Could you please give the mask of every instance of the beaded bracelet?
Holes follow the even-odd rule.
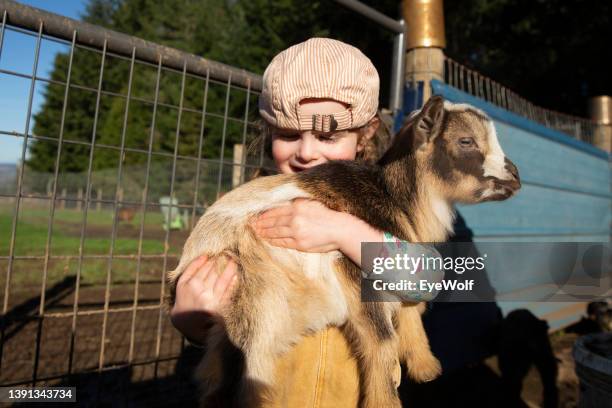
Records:
[[[432,244],[412,243],[402,240],[388,232],[383,232],[383,242],[378,256],[383,257],[389,257],[393,258],[396,254],[412,254],[412,256],[442,257],[437,249]],[[443,277],[443,271],[427,270],[420,268],[409,275],[409,279],[424,279],[430,282],[435,282],[440,281]],[[431,300],[436,295],[424,292],[422,293],[418,290],[404,293],[403,301],[414,301]],[[384,281],[394,282],[401,279],[396,273],[391,273],[387,275],[379,275],[378,278]]]
[[[388,243],[394,243],[397,249],[407,246],[406,245],[406,241],[403,241],[389,233],[390,232],[383,232],[383,242]]]

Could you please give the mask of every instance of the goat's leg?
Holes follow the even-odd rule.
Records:
[[[277,316],[282,321],[287,321],[289,316],[283,316],[281,312],[273,313],[271,309],[275,303],[262,301],[271,297],[264,294],[253,293],[254,285],[241,284],[237,288],[229,305],[222,312],[224,324],[216,324],[208,333],[206,353],[198,369],[198,376],[202,386],[203,406],[219,407],[259,407],[266,400],[272,396],[274,379],[275,360],[286,343],[278,333],[282,326],[277,323]]]
[[[402,407],[398,396],[396,382],[393,377],[398,363],[397,353],[398,339],[392,324],[390,312],[384,309],[383,305],[372,303],[363,303],[362,307],[357,316],[350,316],[349,321],[345,327],[345,333],[352,343],[358,358],[361,376],[361,384],[360,407],[365,408],[392,407]]]
[[[243,351],[234,345],[223,328],[219,325],[212,329],[208,339],[206,352],[196,371],[196,376],[200,384],[200,406],[210,408],[226,408],[259,407],[271,391],[270,384],[270,373],[262,372],[261,364],[251,364],[251,366],[259,368],[260,372],[256,373],[249,369],[248,359]]]
[[[233,407],[240,408],[259,407],[267,400],[272,397],[273,389],[274,362],[277,351],[272,347],[265,347],[263,343],[253,345],[248,352],[244,352],[235,346],[226,335],[216,344],[214,348],[208,349],[198,368],[196,378],[200,379],[201,389],[201,407]]]
[[[433,380],[441,374],[441,366],[437,358],[432,354],[427,336],[422,322],[421,315],[425,308],[425,303],[417,304],[403,304],[398,311],[397,317],[398,321],[397,333],[399,338],[399,354],[400,360],[406,363],[408,370],[408,375],[414,380],[418,382],[424,382]]]

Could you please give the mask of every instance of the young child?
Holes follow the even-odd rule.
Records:
[[[369,59],[356,48],[336,40],[321,38],[313,38],[305,42],[292,46],[275,57],[265,71],[259,109],[264,122],[264,135],[269,135],[268,151],[280,173],[296,173],[333,160],[354,160],[374,162],[384,141],[377,134],[380,124],[377,114],[379,86],[378,73]],[[347,342],[338,328],[328,328],[305,339],[280,358],[277,365],[275,394],[267,407],[357,407],[359,395],[359,381],[357,365]],[[259,237],[274,245],[309,252],[341,251],[355,263],[360,264],[361,242],[379,242],[385,240],[383,233],[352,215],[331,210],[317,201],[298,199],[287,205],[269,210],[258,217],[253,225]],[[172,323],[193,343],[204,343],[207,330],[219,317],[219,310],[231,300],[232,291],[236,283],[237,265],[231,262],[220,276],[212,272],[214,264],[203,257],[194,260],[179,279],[176,289],[176,300],[171,312]],[[390,373],[399,384],[399,364],[396,373]]]

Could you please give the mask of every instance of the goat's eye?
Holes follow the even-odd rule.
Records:
[[[471,137],[463,137],[459,139],[459,145],[462,147],[473,147],[475,146],[475,142],[473,138]]]

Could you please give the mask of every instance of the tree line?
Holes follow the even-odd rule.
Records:
[[[474,0],[466,2],[445,1],[447,54],[509,86],[540,105],[583,115],[587,95],[610,92],[610,80],[602,64],[592,59],[603,36],[610,33],[610,6],[604,1],[570,0],[533,1],[529,0]],[[386,105],[391,62],[392,34],[332,1],[266,0],[181,0],[161,2],[153,0],[91,0],[83,17],[85,21],[261,74],[272,57],[286,47],[314,36],[329,36],[355,45],[371,58],[381,74],[381,102]],[[171,156],[174,152],[177,132],[178,106],[181,101],[181,74],[164,70],[160,78],[159,97],[152,142],[150,141],[157,71],[155,66],[135,65],[130,92],[132,96],[126,121],[126,98],[119,96],[128,94],[129,60],[108,56],[105,62],[92,167],[95,172],[117,168],[121,160],[125,168],[139,169],[122,177],[142,188],[147,154],[130,151],[120,158],[118,149],[124,136],[124,146],[137,150],[151,150],[162,155],[154,156],[149,182],[155,196],[170,188],[165,181],[173,168]],[[220,155],[226,88],[224,84],[211,83],[208,92],[202,149],[199,145],[205,89],[201,79],[189,77],[185,81],[178,150],[179,156],[217,160]],[[100,53],[76,48],[73,58],[70,89],[63,132],[64,138],[89,143],[92,137],[96,110],[96,96],[101,60]],[[34,118],[33,134],[54,138],[59,137],[65,87],[49,83],[45,90],[43,106]],[[38,139],[30,144],[27,165],[33,172],[50,173],[54,171],[58,142]],[[64,142],[61,154],[60,173],[85,173],[89,167],[90,145]],[[231,161],[232,145],[242,140],[244,130],[241,122],[229,120],[226,125],[225,158]],[[178,188],[193,189],[186,182],[194,178],[194,161],[179,160],[174,168]],[[230,117],[243,119],[246,93],[232,88],[228,110]],[[51,80],[66,82],[69,58],[68,52],[56,55]],[[395,0],[365,1],[387,15],[398,18],[400,1]],[[251,95],[249,120],[257,119],[257,99]],[[216,180],[217,165],[210,161],[206,171],[211,180]],[[109,175],[108,187],[117,182]],[[247,134],[252,137],[256,130],[249,127]],[[232,170],[224,170],[225,178]]]

